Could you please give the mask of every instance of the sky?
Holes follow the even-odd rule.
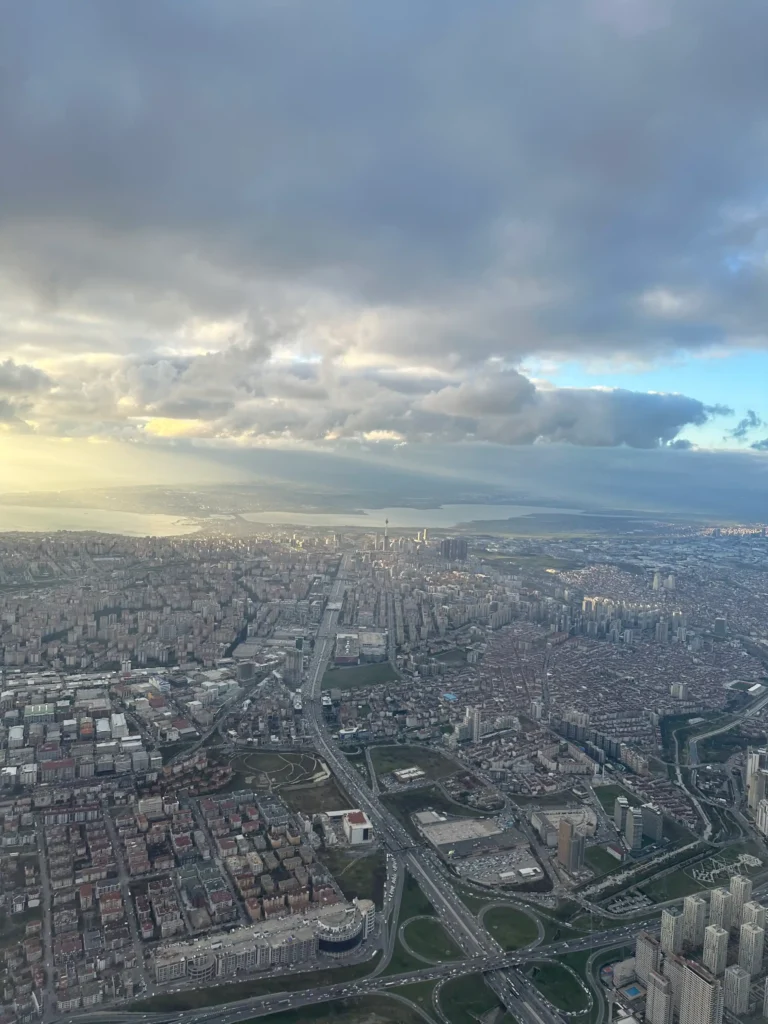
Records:
[[[606,467],[617,450],[625,467],[645,454],[702,453],[689,464],[710,477],[716,465],[730,481],[764,473],[768,452],[768,204],[764,171],[768,149],[767,7],[756,0],[724,5],[720,0],[389,0],[385,3],[350,0],[151,0],[0,0],[0,451],[6,488],[216,478],[218,453],[284,447],[430,465],[431,453],[476,451],[495,452],[563,447]]]

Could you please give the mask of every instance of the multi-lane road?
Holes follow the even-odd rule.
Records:
[[[434,907],[440,919],[469,958],[498,958],[499,967],[488,982],[505,1005],[519,1021],[534,1024],[558,1024],[558,1017],[516,971],[513,980],[506,971],[509,962],[502,958],[499,946],[482,925],[461,902],[426,852],[416,844],[400,823],[384,806],[336,747],[325,726],[320,701],[322,680],[333,647],[339,607],[343,599],[348,568],[348,556],[344,555],[318,633],[304,689],[305,703],[305,719],[316,748],[356,802],[368,815],[381,841],[413,875]],[[527,989],[525,1003],[521,992]]]
[[[266,1016],[279,1010],[311,1005],[340,998],[358,996],[384,991],[414,982],[444,980],[462,975],[479,973],[492,974],[492,979],[505,979],[504,973],[532,962],[541,962],[562,954],[607,948],[630,942],[637,934],[636,924],[574,939],[507,953],[484,954],[459,961],[446,962],[404,974],[382,977],[372,976],[299,992],[274,993],[221,1006],[171,1013],[151,1013],[142,1016],[124,1011],[95,1011],[91,1014],[73,1015],[72,1021],[91,1021],[96,1018],[115,1024],[147,1020],[147,1024],[232,1024],[255,1017]],[[506,982],[510,1000],[533,1003],[538,1016],[542,1005],[535,989],[530,987],[527,979],[516,974]],[[523,1012],[522,1020],[529,1020],[534,1024],[540,1024],[539,1017]],[[545,1019],[558,1019],[548,1010],[548,1017],[541,1015]]]

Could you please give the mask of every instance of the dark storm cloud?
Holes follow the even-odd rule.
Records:
[[[731,6],[711,0],[576,0],[572,3],[444,0],[253,2],[249,0],[58,0],[28,0],[5,8],[0,43],[0,285],[18,297],[0,334],[0,347],[47,356],[110,356],[50,370],[56,387],[37,389],[40,430],[132,436],[151,418],[200,421],[202,436],[352,437],[385,431],[411,440],[568,441],[583,445],[658,446],[717,412],[686,396],[541,387],[516,369],[527,354],[653,354],[714,344],[764,345],[768,295],[759,244],[767,221],[761,172],[767,156],[768,8],[754,0]],[[45,322],[28,326],[30,302]]]

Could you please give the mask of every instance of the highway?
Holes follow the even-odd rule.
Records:
[[[90,1024],[96,1019],[118,1024],[147,1020],[147,1024],[160,1024],[174,1022],[181,1024],[230,1024],[293,1007],[306,1006],[341,998],[372,994],[414,982],[447,979],[467,974],[482,973],[492,975],[492,988],[496,979],[504,979],[510,1000],[534,1005],[541,1000],[537,991],[524,977],[516,975],[509,981],[503,972],[532,962],[540,962],[565,953],[610,948],[631,941],[637,934],[637,925],[626,926],[572,940],[565,940],[545,946],[537,946],[508,953],[484,954],[461,961],[451,961],[404,974],[379,977],[373,975],[355,981],[339,983],[305,991],[275,993],[214,1007],[177,1012],[141,1014],[124,1011],[97,1009],[89,1013],[70,1015],[70,1021]],[[545,1019],[558,1019],[544,1004],[535,1009]],[[518,1008],[524,1015],[521,1019],[540,1024],[538,1018]]]
[[[358,806],[367,813],[379,838],[392,853],[401,858],[434,907],[440,919],[467,956],[475,958],[495,958],[499,964],[498,972],[488,982],[506,1007],[519,1021],[534,1024],[559,1024],[559,1018],[535,992],[528,989],[525,1003],[520,991],[528,986],[523,978],[516,974],[514,983],[503,970],[507,965],[496,942],[457,897],[455,892],[431,861],[426,852],[417,845],[403,827],[383,805],[335,746],[325,727],[320,700],[322,679],[333,649],[338,613],[345,591],[349,556],[344,554],[317,635],[315,647],[304,687],[305,707],[305,720],[316,748]],[[529,1012],[532,1003],[536,1012]]]

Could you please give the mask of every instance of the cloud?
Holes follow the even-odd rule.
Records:
[[[753,410],[747,410],[747,415],[733,428],[726,433],[732,438],[738,440],[744,440],[752,430],[758,429],[763,425],[762,421]]]
[[[21,395],[34,393],[49,389],[51,385],[51,378],[45,373],[31,365],[17,364],[12,358],[0,363],[0,394],[7,395]]]
[[[527,356],[654,358],[673,352],[768,346],[766,273],[762,241],[768,222],[760,170],[768,156],[765,109],[768,69],[761,45],[768,29],[768,8],[754,0],[732,6],[709,0],[614,5],[595,0],[568,3],[442,0],[438,24],[431,5],[394,0],[381,7],[353,2],[254,4],[239,0],[168,0],[138,5],[106,0],[64,5],[30,0],[10,8],[0,43],[0,351],[18,359],[0,366],[0,392],[39,434],[143,439],[149,433],[230,441],[386,438],[436,444],[439,440],[656,447],[723,411],[682,395],[541,386],[521,372]]]
[[[750,448],[756,451],[768,451],[768,437],[758,441],[751,444]]]

